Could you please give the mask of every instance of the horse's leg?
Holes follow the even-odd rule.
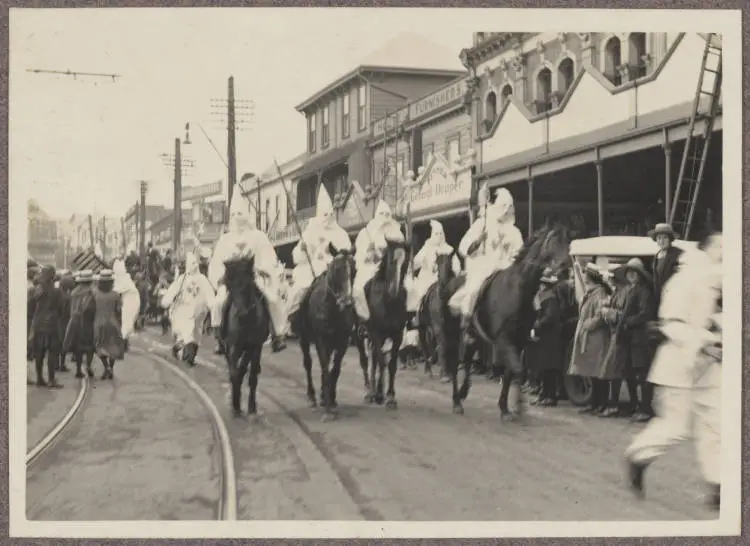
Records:
[[[502,382],[501,394],[498,403],[501,413],[503,417],[507,416],[512,418],[519,414],[520,402],[520,391],[519,378],[521,377],[522,365],[514,346],[506,336],[502,335],[496,341],[494,345],[493,358],[492,362],[494,366],[499,366],[501,362],[505,364]],[[508,403],[511,390],[512,388],[516,398],[516,406],[511,412],[508,407]]]
[[[388,364],[388,370],[389,374],[388,381],[388,386],[386,404],[387,409],[397,409],[397,404],[395,392],[395,379],[398,368],[398,353],[402,342],[403,334],[403,328],[399,330],[399,334],[392,340],[393,344],[390,353],[390,358]]]
[[[370,332],[371,350],[371,357],[370,376],[372,401],[378,404],[383,403],[383,375],[385,366],[382,351],[383,340],[380,338],[380,334],[375,332]]]
[[[316,339],[315,344],[321,370],[321,403],[324,413],[323,417],[325,421],[329,418],[330,408],[330,370],[329,370],[331,354],[331,350],[323,339]]]
[[[358,326],[355,324],[356,331],[355,332],[355,340],[359,356],[359,361],[363,376],[366,393],[369,393],[370,389],[370,382],[368,376],[368,364],[369,364],[364,341],[360,334]]]
[[[303,365],[305,370],[307,381],[307,394],[309,406],[313,408],[317,406],[316,395],[312,375],[312,359],[310,353],[310,341],[304,333],[299,337],[300,346],[303,356]]]
[[[227,351],[227,361],[229,365],[231,385],[231,401],[233,413],[235,417],[241,416],[240,402],[242,382],[244,374],[239,365],[239,360],[242,356],[237,348],[233,346]]]
[[[248,414],[253,415],[257,413],[257,405],[256,396],[258,380],[261,370],[260,362],[262,350],[262,345],[258,343],[257,347],[253,347],[252,351],[247,351],[243,359],[243,367],[247,368],[247,363],[249,359],[250,366],[248,380],[249,391],[248,406]]]
[[[346,353],[348,341],[341,341],[339,345],[334,352],[333,363],[331,371],[331,397],[330,401],[332,410],[337,410],[338,406],[337,401],[337,385],[340,375],[343,359]]]

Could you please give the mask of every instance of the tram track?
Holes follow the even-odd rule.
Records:
[[[73,404],[63,417],[49,432],[26,453],[26,469],[32,466],[37,462],[57,444],[76,419],[82,412],[88,402],[91,390],[91,382],[87,376],[80,380],[78,393]]]
[[[160,355],[147,351],[133,348],[132,351],[165,367],[182,380],[201,402],[209,416],[214,437],[219,447],[220,466],[219,481],[220,493],[216,511],[216,519],[222,521],[237,521],[237,481],[234,456],[230,435],[218,409],[207,393],[198,383],[175,364]]]

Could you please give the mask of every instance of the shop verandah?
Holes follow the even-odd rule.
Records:
[[[574,238],[590,237],[600,235],[644,235],[658,222],[664,222],[669,216],[669,207],[674,199],[684,144],[683,139],[666,146],[657,146],[630,153],[608,157],[557,170],[552,163],[528,168],[525,175],[518,171],[514,178],[497,176],[488,179],[494,193],[500,185],[507,188],[514,197],[517,225],[525,236],[542,226],[545,221],[561,221],[570,227]],[[698,234],[710,215],[713,227],[722,228],[722,132],[718,131],[713,135],[690,235]]]

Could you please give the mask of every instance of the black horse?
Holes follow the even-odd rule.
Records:
[[[463,413],[461,402],[468,394],[469,371],[470,366],[466,364],[463,384],[459,392],[457,378],[459,355],[459,348],[461,336],[461,325],[460,318],[454,315],[449,308],[448,303],[450,299],[463,284],[466,279],[462,276],[456,276],[452,268],[453,257],[455,253],[444,255],[439,255],[436,260],[438,275],[438,281],[430,287],[425,295],[422,304],[419,323],[420,341],[427,355],[428,347],[434,347],[435,362],[448,379],[452,381],[453,393],[454,412]],[[431,362],[426,358],[425,370],[431,374]]]
[[[387,409],[393,409],[397,407],[394,385],[397,368],[397,359],[407,318],[406,297],[404,282],[408,264],[407,253],[408,243],[387,241],[387,247],[377,272],[373,278],[365,287],[365,293],[371,318],[363,324],[370,341],[371,351],[371,361],[369,379],[367,372],[368,363],[363,343],[359,342],[360,360],[365,378],[366,402],[381,404],[385,401]],[[392,343],[388,364],[389,378],[387,394],[387,400],[383,399],[385,363],[382,350],[384,344],[389,338]],[[376,371],[379,367],[379,375],[376,383]]]
[[[248,401],[248,415],[257,413],[256,394],[258,379],[261,372],[261,356],[263,345],[268,337],[270,329],[270,315],[264,298],[254,279],[254,257],[224,262],[225,268],[224,281],[227,287],[228,299],[223,311],[222,330],[222,337],[225,341],[226,351],[225,355],[228,365],[232,387],[232,408],[235,416],[241,416],[240,402],[242,383],[250,365],[248,383],[250,391]]]
[[[470,327],[481,339],[492,346],[492,359],[495,364],[505,364],[501,392],[498,403],[503,417],[514,417],[519,413],[517,409],[509,412],[508,401],[511,385],[515,385],[518,393],[518,380],[523,371],[521,355],[528,339],[534,320],[533,298],[538,289],[544,268],[549,266],[555,269],[567,259],[569,242],[568,229],[560,223],[551,228],[545,225],[529,239],[508,268],[494,273],[480,290]]]
[[[321,404],[324,410],[323,420],[332,419],[337,408],[336,389],[344,356],[348,348],[349,339],[354,326],[355,316],[352,304],[353,259],[350,250],[338,250],[329,244],[329,251],[333,258],[324,273],[316,277],[301,302],[299,311],[292,318],[292,326],[299,339],[307,381],[307,395],[311,408],[317,405],[316,394],[312,377],[312,360],[310,352],[311,343],[315,344],[321,369]],[[333,366],[328,369],[333,356]]]

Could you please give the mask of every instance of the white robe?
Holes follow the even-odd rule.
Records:
[[[484,218],[480,217],[472,225],[460,242],[458,251],[466,260],[466,282],[453,296],[449,302],[450,308],[456,313],[460,313],[465,316],[469,316],[473,311],[477,296],[483,282],[495,272],[507,268],[512,264],[515,257],[524,244],[523,237],[517,227],[511,223],[499,224],[489,215],[486,223]],[[487,237],[472,256],[467,255],[471,245],[480,238],[486,227]]]
[[[721,363],[703,353],[704,347],[721,339],[719,334],[710,330],[712,323],[720,328],[721,322],[716,315],[716,301],[721,280],[716,278],[716,268],[701,251],[691,251],[683,257],[683,264],[665,285],[658,315],[663,324],[662,331],[667,338],[660,346],[655,356],[648,379],[657,386],[655,397],[657,414],[626,450],[626,457],[636,463],[650,463],[665,453],[674,445],[692,436],[694,440],[703,478],[710,483],[719,484],[721,471]]]
[[[418,272],[416,278],[412,282],[408,283],[407,296],[407,310],[412,313],[417,311],[428,289],[438,280],[437,259],[438,255],[445,255],[450,254],[453,250],[447,243],[443,242],[437,246],[432,239],[428,240],[413,259],[413,269]],[[460,265],[457,258],[454,256],[452,262],[452,267],[454,274],[460,273]]]
[[[127,272],[125,268],[124,263],[120,261],[115,263],[122,266],[113,265],[114,281],[114,290],[121,295],[122,307],[122,319],[121,334],[123,339],[127,340],[134,330],[135,324],[140,308],[140,294],[137,288]]]
[[[232,231],[223,234],[216,245],[209,265],[208,278],[212,285],[217,286],[223,278],[225,270],[224,262],[233,259],[250,256],[254,256],[255,282],[266,300],[276,335],[284,335],[286,318],[284,306],[280,296],[279,284],[280,280],[277,271],[278,259],[275,250],[264,232],[252,229],[240,232]],[[216,295],[211,306],[211,323],[213,327],[221,326],[222,310],[228,294],[223,282],[217,289]]]
[[[299,242],[293,250],[292,255],[295,267],[292,273],[292,278],[294,283],[289,295],[288,302],[287,315],[296,311],[306,290],[310,287],[314,279],[325,271],[333,258],[329,251],[329,244],[333,245],[337,250],[351,250],[352,245],[349,237],[345,230],[335,223],[326,228],[319,223],[317,219],[308,225]],[[304,241],[307,247],[307,252],[302,250],[301,245]]]
[[[214,291],[207,278],[197,271],[192,273],[179,275],[169,287],[162,300],[162,306],[169,309],[169,316],[174,337],[177,345],[182,347],[190,343],[199,343],[204,319],[209,310],[210,303],[214,298]]]
[[[357,314],[364,320],[369,319],[369,310],[365,296],[365,286],[377,273],[387,248],[386,236],[390,241],[404,242],[404,236],[397,221],[391,219],[383,223],[377,218],[370,221],[365,228],[361,230],[355,241],[355,255],[356,273],[353,285],[353,297]]]

